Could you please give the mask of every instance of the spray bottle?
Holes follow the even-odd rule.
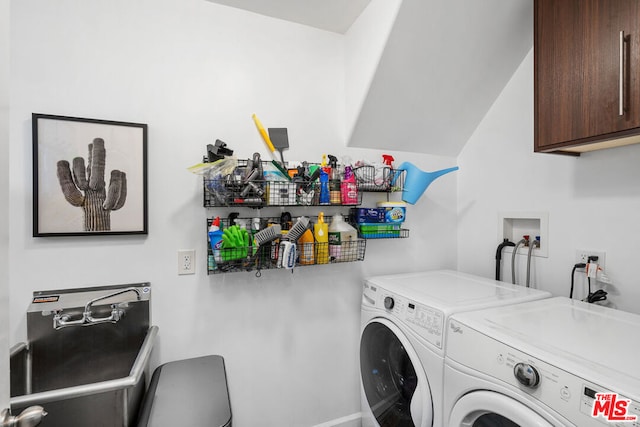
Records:
[[[223,240],[222,241],[223,232],[220,228],[220,217],[215,217],[217,218],[213,219],[208,232],[209,239],[215,263],[216,263],[222,262],[221,250],[222,246]],[[214,263],[214,269],[215,265]]]
[[[324,222],[324,213],[319,211],[318,217],[318,221],[314,225],[315,251],[316,252],[315,257],[317,264],[327,264],[329,259],[328,234],[328,224]]]
[[[351,166],[345,166],[344,178],[341,184],[341,201],[343,205],[354,205],[358,204],[358,190],[355,175],[353,171]]]
[[[393,161],[395,160],[393,156],[386,154],[382,154],[384,166],[382,170],[383,174],[382,178],[385,188],[390,186],[391,184],[395,182],[395,173],[393,169]]]
[[[328,154],[329,164],[331,171],[329,178],[330,204],[335,205],[341,205],[341,180],[340,171],[338,168],[337,159],[335,156]]]
[[[329,179],[329,175],[323,170],[321,170],[320,175],[320,186],[319,205],[330,205]]]

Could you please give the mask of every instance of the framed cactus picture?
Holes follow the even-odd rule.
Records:
[[[32,117],[33,151],[33,237],[97,235],[148,234],[147,191],[147,124],[142,124],[33,113]]]

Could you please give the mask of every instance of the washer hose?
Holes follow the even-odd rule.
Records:
[[[516,244],[510,241],[506,238],[504,238],[502,243],[498,245],[495,258],[496,262],[495,277],[496,280],[500,280],[500,268],[503,248],[508,246],[512,247]]]
[[[539,247],[540,246],[540,242],[537,238],[531,242],[529,246],[526,275],[526,287],[529,288],[530,286],[530,267],[532,252],[533,248],[537,246]]]
[[[515,245],[512,255],[511,265],[512,277],[512,284],[516,284],[515,275],[515,259],[517,252],[518,248],[525,243],[526,243],[526,239],[523,238],[518,242]]]

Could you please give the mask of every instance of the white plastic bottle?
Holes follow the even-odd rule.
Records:
[[[357,242],[357,233],[356,229],[344,221],[343,216],[339,214],[337,214],[332,217],[332,221],[328,229],[329,252],[330,258],[336,261],[353,261],[357,260],[358,247]]]

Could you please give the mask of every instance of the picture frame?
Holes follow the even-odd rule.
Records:
[[[32,113],[33,163],[33,237],[148,234],[147,169],[147,124]]]

